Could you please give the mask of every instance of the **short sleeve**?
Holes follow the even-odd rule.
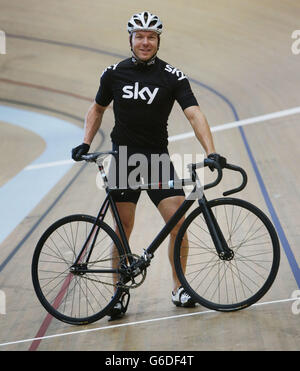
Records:
[[[100,85],[97,93],[95,99],[96,103],[100,105],[105,107],[109,105],[113,99],[112,89],[111,82],[110,70],[106,69],[102,74],[100,80]]]
[[[176,100],[179,104],[183,110],[191,106],[197,106],[199,105],[196,98],[195,97],[188,80],[185,76],[183,79],[177,81],[176,86],[175,84],[174,95]]]

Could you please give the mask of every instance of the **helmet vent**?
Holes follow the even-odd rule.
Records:
[[[160,20],[156,15],[152,14],[149,12],[145,11],[145,12],[134,14],[129,21],[127,25],[127,29],[129,33],[130,34],[131,34],[136,31],[140,30],[149,31],[153,31],[157,33],[157,34],[161,34],[162,30],[162,24]]]

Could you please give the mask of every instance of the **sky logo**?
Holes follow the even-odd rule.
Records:
[[[153,101],[159,89],[160,88],[155,88],[152,93],[151,91],[148,87],[144,87],[141,89],[139,89],[139,83],[135,82],[134,86],[130,85],[128,85],[124,86],[122,90],[123,90],[124,94],[123,93],[122,98],[129,99],[138,99],[147,100],[148,98],[147,104],[151,104]]]

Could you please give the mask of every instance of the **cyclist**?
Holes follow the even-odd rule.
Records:
[[[159,18],[148,11],[133,15],[129,21],[127,27],[132,56],[105,69],[101,76],[99,89],[94,102],[89,109],[85,121],[85,133],[83,143],[72,150],[72,158],[76,161],[80,160],[80,156],[87,153],[94,138],[101,124],[104,112],[112,101],[115,119],[115,125],[111,133],[112,144],[113,150],[119,151],[122,145],[127,147],[127,158],[136,153],[141,153],[150,161],[151,154],[162,154],[169,155],[167,148],[168,144],[167,121],[175,100],[179,103],[195,134],[208,156],[219,162],[225,159],[216,153],[211,132],[205,116],[201,111],[186,76],[180,71],[157,57],[163,25]],[[148,189],[147,193],[162,215],[166,223],[186,198],[183,189]],[[141,193],[130,189],[123,192],[116,193],[114,197],[127,238],[129,238],[133,228],[136,206]],[[181,286],[176,274],[173,264],[173,251],[176,234],[183,221],[182,219],[171,232],[168,251],[172,270],[173,284],[172,301],[175,305],[191,307],[195,305],[192,299]],[[127,310],[128,301],[125,308],[122,298],[111,312],[111,319],[118,318]],[[176,174],[172,162],[170,162],[170,179],[175,178]],[[116,174],[118,174],[119,158],[117,158],[117,165]],[[128,167],[128,174],[132,167]],[[119,233],[116,226],[116,233]]]

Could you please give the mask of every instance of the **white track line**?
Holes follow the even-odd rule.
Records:
[[[62,161],[57,161],[45,163],[33,165],[30,165],[24,168],[24,170],[33,170],[43,168],[51,167],[56,166],[69,165],[73,163],[74,165],[75,163],[75,161],[71,160],[60,160]]]
[[[0,347],[35,341],[40,340],[44,340],[53,338],[86,333],[111,329],[144,324],[156,322],[165,320],[176,319],[187,317],[212,313],[216,313],[216,311],[211,310],[203,311],[183,314],[166,317],[163,317],[145,320],[133,322],[125,323],[114,325],[95,328],[89,329],[70,332],[66,333],[50,335],[41,337],[27,339],[9,342],[0,344]],[[257,306],[287,302],[297,300],[299,300],[298,296],[297,298],[291,298],[272,301],[253,304],[252,307]]]
[[[291,115],[300,114],[300,107],[295,107],[290,109],[279,111],[268,114],[263,115],[241,120],[223,124],[217,126],[211,127],[211,132],[216,132],[230,129],[242,126],[268,121],[274,119]],[[35,170],[50,167],[68,165],[75,162],[72,160],[62,160],[58,161],[38,164],[34,165],[30,165],[24,168],[24,170]],[[184,133],[168,137],[169,142],[174,142],[194,137],[195,136],[194,131]]]
[[[211,131],[214,132],[226,130],[238,127],[239,126],[243,126],[252,124],[260,122],[268,121],[274,119],[291,115],[300,114],[300,107],[296,107],[289,109],[275,112],[247,119],[245,119],[224,124],[212,127],[211,126]],[[169,142],[173,142],[193,137],[195,136],[194,131],[189,132],[169,137]]]

